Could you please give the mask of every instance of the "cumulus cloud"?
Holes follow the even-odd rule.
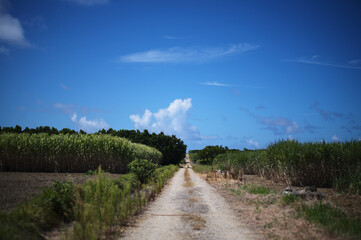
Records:
[[[215,137],[209,137],[201,136],[197,128],[197,127],[191,125],[188,120],[188,112],[192,106],[192,101],[191,97],[186,99],[177,99],[170,103],[168,107],[163,109],[159,109],[157,112],[153,113],[150,110],[146,109],[143,115],[136,114],[130,115],[130,119],[134,124],[134,128],[142,130],[147,129],[153,132],[163,132],[169,135],[175,135],[180,138],[186,140],[198,140],[211,139]]]
[[[134,115],[130,115],[130,118],[134,123],[135,128],[140,129],[144,129],[150,126],[150,123],[153,116],[153,113],[146,109],[143,115],[144,116]]]
[[[101,110],[95,109],[91,109],[83,107],[75,106],[72,104],[55,103],[53,106],[54,109],[56,109],[63,114],[68,115],[70,119],[78,128],[83,130],[89,133],[98,131],[99,130],[105,128],[103,129],[107,129],[109,128],[109,124],[104,120],[102,118],[98,119],[88,120],[86,116],[85,115],[86,113],[99,111]],[[78,117],[77,112],[80,111],[84,116],[78,119]]]
[[[110,1],[106,0],[63,0],[66,1],[71,2],[79,5],[90,6],[96,5],[99,4],[106,4]]]
[[[31,45],[26,39],[24,35],[24,31],[22,27],[21,22],[16,18],[12,16],[8,13],[8,1],[4,0],[0,0],[0,41],[6,42],[6,43],[23,47],[30,47]]]
[[[247,142],[248,147],[253,148],[259,148],[261,147],[259,143],[255,141],[251,138],[250,139],[246,139],[246,144]]]
[[[100,119],[88,120],[87,120],[86,116],[81,117],[78,121],[78,117],[76,113],[75,113],[70,117],[71,121],[77,125],[79,129],[81,129],[89,133],[91,132],[95,132],[101,129],[107,129],[109,128],[109,124],[101,118]]]
[[[339,138],[335,135],[333,136],[332,137],[332,141],[339,141]]]
[[[227,47],[205,48],[189,48],[175,47],[167,49],[154,49],[143,52],[139,52],[121,56],[118,60],[121,62],[134,63],[170,63],[193,62],[204,62],[222,57],[243,53],[260,47],[257,45],[246,43],[237,44],[231,45]]]

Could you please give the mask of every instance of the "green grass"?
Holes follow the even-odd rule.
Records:
[[[291,194],[285,194],[287,195],[283,195],[281,199],[281,203],[284,205],[290,205],[301,200],[301,197],[297,195]]]
[[[240,189],[245,191],[251,194],[257,194],[266,195],[272,193],[272,191],[268,188],[264,186],[260,185],[252,184],[246,184],[242,186],[241,185]]]
[[[332,233],[333,233],[353,239],[361,239],[361,219],[349,217],[340,209],[332,206],[328,203],[319,202],[310,206],[303,204],[298,209],[299,214],[304,217],[309,221],[322,225]]]
[[[192,168],[195,172],[200,173],[206,173],[211,172],[213,168],[212,167],[211,165],[204,165],[196,164],[192,164]]]

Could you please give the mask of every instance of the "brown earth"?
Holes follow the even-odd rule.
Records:
[[[281,203],[282,191],[288,186],[283,183],[278,183],[253,175],[244,175],[242,181],[238,181],[226,179],[220,174],[200,174],[202,178],[214,187],[229,204],[236,214],[245,221],[245,222],[254,233],[261,235],[266,239],[343,239],[329,233],[321,227],[317,226],[308,222],[302,218],[298,217],[295,208]],[[351,216],[357,216],[361,217],[361,196],[357,196],[335,193],[332,189],[320,188],[317,190],[321,192],[326,196],[324,200],[343,209]],[[242,184],[253,184],[262,185],[272,190],[272,194],[262,195],[251,194],[239,189]],[[311,203],[318,200],[309,200],[305,203]]]
[[[82,184],[87,180],[95,176],[87,176],[83,173],[39,173],[17,172],[0,172],[0,211],[6,211],[38,194],[46,187],[51,186],[53,182],[58,181],[62,182],[68,180],[69,180],[76,184]],[[117,174],[110,174],[111,177],[115,177],[120,176]]]

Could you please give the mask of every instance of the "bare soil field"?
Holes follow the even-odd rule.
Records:
[[[262,235],[264,239],[341,239],[330,234],[325,230],[308,222],[302,218],[298,218],[296,210],[290,206],[281,204],[282,192],[287,186],[286,184],[278,183],[253,175],[245,175],[241,182],[233,180],[227,180],[220,176],[215,177],[205,174],[198,174],[204,179],[220,193],[223,198],[227,201],[235,213],[244,220],[247,226],[256,234]],[[325,195],[325,200],[345,210],[349,215],[361,217],[361,197],[347,194],[340,194],[335,192],[331,189],[323,188],[317,189]],[[253,184],[265,186],[272,190],[271,194],[264,195],[252,194],[239,190],[243,184]],[[319,200],[308,200],[309,203]]]
[[[87,176],[83,173],[39,173],[17,172],[0,172],[0,211],[6,211],[34,196],[40,193],[44,187],[51,186],[53,182],[58,181],[64,181],[69,180],[76,184],[82,184],[87,180],[95,176]],[[108,174],[115,178],[121,175],[117,174]]]

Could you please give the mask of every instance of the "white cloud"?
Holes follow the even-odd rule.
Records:
[[[0,47],[0,54],[8,55],[10,51],[8,48],[1,46]]]
[[[339,138],[335,135],[333,136],[332,137],[332,141],[339,141]]]
[[[72,2],[79,5],[90,6],[96,5],[99,4],[106,4],[110,1],[106,0],[66,0],[64,1]]]
[[[153,115],[147,108],[145,111],[145,112],[141,118],[139,115],[130,115],[130,119],[134,122],[135,126],[135,128],[140,129],[144,129],[148,127],[151,121],[151,119]]]
[[[246,141],[248,145],[248,146],[252,148],[252,147],[259,148],[260,148],[260,144],[259,143],[255,141],[251,138],[252,139],[246,139]]]
[[[142,116],[138,114],[130,115],[130,119],[134,124],[134,128],[142,130],[147,129],[153,132],[163,132],[166,134],[171,135],[173,134],[182,139],[187,140],[195,140],[214,139],[214,137],[201,136],[197,128],[197,127],[191,125],[188,121],[188,112],[192,106],[192,98],[188,98],[183,100],[179,99],[174,100],[168,107],[169,108],[159,109],[157,112],[153,113],[149,110],[147,108]]]
[[[246,43],[242,43],[240,44],[231,45],[226,48],[222,47],[214,48],[187,48],[175,47],[167,49],[155,49],[143,52],[139,52],[126,55],[119,57],[119,62],[138,63],[169,63],[192,62],[204,62],[218,58],[242,53],[258,48],[260,46]]]
[[[209,86],[217,86],[225,87],[229,87],[233,86],[229,84],[219,83],[215,81],[211,82],[206,82],[200,83],[198,84]]]
[[[70,117],[71,121],[77,125],[79,129],[81,129],[89,133],[91,132],[95,132],[104,128],[104,129],[108,129],[109,128],[109,124],[102,119],[87,120],[86,116],[81,117],[78,121],[78,117],[76,113],[75,113]]]
[[[321,65],[331,67],[342,68],[346,69],[350,69],[361,70],[361,67],[359,66],[351,66],[355,64],[357,60],[352,60],[347,63],[352,64],[350,65],[336,64],[320,61],[316,60],[320,57],[317,55],[312,56],[314,57],[308,58],[303,57],[299,58],[286,60],[284,61],[291,62],[301,63],[308,64],[317,65]]]
[[[24,31],[20,22],[17,18],[14,17],[7,13],[7,5],[9,5],[8,1],[1,0],[3,1],[0,1],[0,41],[2,41],[10,44],[17,45],[23,47],[29,47],[32,45],[25,39],[24,32]]]

